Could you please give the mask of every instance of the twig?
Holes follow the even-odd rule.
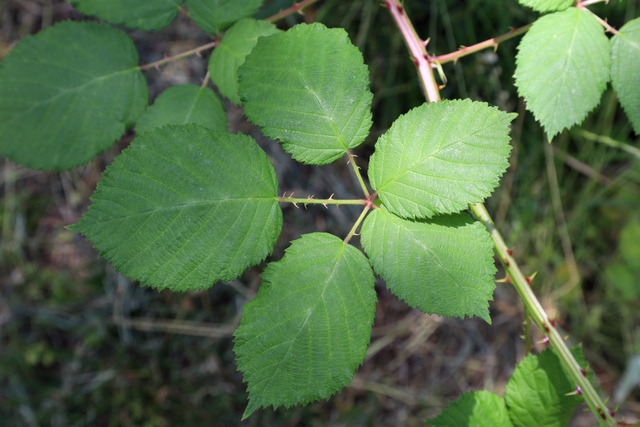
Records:
[[[487,48],[492,47],[496,49],[499,43],[524,33],[530,28],[532,24],[528,24],[516,29],[512,29],[508,32],[502,35],[468,47],[463,47],[458,51],[443,55],[437,56],[430,56],[430,61],[435,62],[442,64],[453,61],[455,63],[460,58]]]
[[[265,19],[265,21],[274,22],[279,20],[287,16],[297,12],[301,12],[305,8],[319,0],[305,0],[294,4],[290,7],[270,17]]]
[[[138,66],[138,70],[146,70],[150,68],[157,68],[161,65],[196,54],[198,54],[203,51],[215,47],[220,43],[216,41],[211,42],[196,48],[179,54],[171,57],[166,57],[161,60],[157,61],[147,64]]]

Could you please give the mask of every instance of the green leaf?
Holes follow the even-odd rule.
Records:
[[[153,105],[149,107],[136,124],[136,132],[140,133],[150,131],[168,124],[178,124],[196,123],[212,130],[227,131],[228,120],[222,102],[212,89],[193,85],[180,85],[170,87],[157,97]]]
[[[495,288],[494,277],[496,270],[494,265],[491,239],[485,228],[466,214],[436,217],[430,220],[413,221],[397,217],[382,207],[371,212],[365,220],[361,232],[361,241],[374,269],[386,282],[391,292],[423,312],[451,317],[477,316],[490,323],[488,303]]]
[[[229,99],[236,104],[240,104],[241,102],[238,92],[238,76],[237,72],[240,65],[244,63],[246,57],[254,47],[259,37],[273,34],[279,31],[273,24],[265,21],[258,21],[251,19],[243,19],[234,24],[225,34],[223,39],[213,52],[209,61],[209,66],[213,83],[217,86],[221,94]]]
[[[224,30],[236,21],[250,16],[257,12],[264,0],[186,0],[190,18],[202,29],[209,34],[215,34]]]
[[[430,420],[426,420],[431,427],[475,427],[482,426],[513,427],[503,398],[488,391],[475,391],[462,394],[459,399],[451,403],[448,408],[444,410],[437,416]]]
[[[515,78],[519,95],[525,98],[527,107],[543,126],[550,140],[559,132],[583,121],[589,111],[597,106],[610,77],[611,54],[609,42],[602,27],[590,11],[583,9],[570,8],[565,11],[544,16],[536,21],[520,42],[516,62]]]
[[[611,40],[612,59],[611,78],[613,87],[617,94],[621,104],[624,110],[632,124],[636,134],[640,135],[640,72],[637,71],[640,69],[640,17],[626,23]]]
[[[604,270],[604,275],[608,282],[606,290],[612,300],[620,299],[627,302],[635,301],[640,295],[640,287],[638,286],[637,279],[638,274],[626,264],[614,263],[606,266]]]
[[[61,23],[21,40],[0,64],[0,152],[11,160],[34,169],[68,169],[87,162],[114,143],[142,113],[148,102],[148,91],[144,75],[137,69],[138,55],[132,40],[122,31],[90,22],[68,22]]]
[[[542,12],[561,11],[566,9],[576,2],[573,0],[518,0],[519,3],[525,6],[527,6],[538,12]]]
[[[239,70],[240,85],[239,94],[245,105],[245,112],[249,119],[260,126],[261,130],[272,139],[279,139],[285,150],[299,161],[312,164],[325,164],[335,160],[363,142],[371,125],[371,107],[372,95],[368,87],[368,72],[360,52],[349,40],[346,32],[341,29],[329,29],[321,24],[300,24],[285,32],[261,38]]]
[[[97,17],[115,24],[120,24],[132,28],[136,28],[144,30],[158,30],[167,26],[175,19],[184,0],[72,0],[68,1],[84,14]]]
[[[168,288],[174,292],[207,288],[220,281],[233,280],[247,268],[260,262],[269,254],[281,231],[282,215],[277,200],[277,183],[275,172],[266,155],[250,137],[212,131],[197,125],[191,125],[169,126],[139,135],[106,170],[92,198],[93,203],[79,222],[69,228],[85,235],[106,259],[112,262],[116,270],[131,278],[160,289]]]
[[[290,406],[327,398],[350,383],[356,368],[362,363],[370,338],[375,309],[376,295],[374,288],[375,279],[365,257],[360,251],[336,237],[325,233],[311,233],[291,243],[282,260],[268,265],[262,276],[263,281],[255,298],[244,306],[242,320],[235,334],[235,351],[239,368],[248,384],[249,402],[243,418],[247,417],[261,406]]]
[[[619,242],[619,252],[631,268],[640,272],[640,221],[635,220],[628,223],[621,232]]]
[[[468,204],[480,202],[490,195],[508,166],[509,146],[509,123],[516,115],[505,113],[484,103],[458,100],[426,104],[412,110],[397,119],[389,130],[376,142],[376,149],[370,160],[369,177],[371,184],[388,210],[399,216],[411,218],[428,217],[439,214],[458,212],[467,208]]]
[[[563,427],[567,426],[575,407],[584,401],[580,395],[567,395],[575,391],[575,387],[567,377],[558,358],[549,348],[536,356],[532,355],[527,356],[516,368],[506,387],[505,399],[512,422],[517,427],[537,427],[541,426],[556,427]]]

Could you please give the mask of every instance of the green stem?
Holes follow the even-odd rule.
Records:
[[[531,337],[531,318],[529,314],[528,310],[525,306],[525,316],[523,330],[524,330],[525,350],[525,356],[528,356],[531,352],[532,348]]]
[[[348,162],[352,167],[361,187],[366,198],[369,198],[370,196],[369,192],[366,186],[362,176],[359,170],[360,168],[356,165],[355,160],[356,156],[352,154],[348,149],[346,153],[349,158]]]
[[[320,204],[326,207],[329,205],[366,205],[370,202],[364,199],[333,199],[332,196],[328,199],[314,199],[313,196],[309,196],[306,198],[296,198],[292,197],[293,193],[288,196],[276,197],[276,201],[284,203],[293,203],[297,207],[297,203],[303,204],[305,207],[309,204]]]
[[[346,245],[355,234],[356,236],[356,231],[358,227],[363,220],[370,209],[375,206],[372,202],[365,201],[366,205],[362,212],[355,223],[354,224],[346,238],[345,237],[344,242]]]
[[[579,132],[584,138],[610,146],[610,147],[619,148],[635,156],[640,160],[640,149],[626,143],[615,140],[607,136],[600,135],[584,130],[580,130]]]
[[[507,247],[499,232],[495,228],[493,221],[482,203],[468,206],[477,219],[485,225],[494,243],[494,247],[505,267],[509,280],[516,288],[522,299],[526,310],[532,318],[544,332],[550,344],[573,381],[580,390],[585,400],[601,425],[614,426],[615,421],[591,384],[587,378],[586,373],[578,364],[555,327],[553,320],[549,319],[546,313],[529,286],[529,280],[522,273],[518,265],[511,255],[511,251]],[[406,43],[414,57],[417,52],[417,46],[425,47],[414,30],[401,5],[395,0],[385,0],[385,5],[390,11],[404,38]],[[429,58],[425,56],[426,63],[430,66],[421,66],[416,63],[425,93],[429,102],[440,101],[439,90],[435,80]]]
[[[157,61],[147,64],[138,66],[139,71],[146,70],[152,68],[159,68],[159,66],[171,62],[199,53],[205,50],[210,49],[218,45],[219,43],[218,41],[214,41],[201,46],[196,48],[179,54],[172,57],[166,57],[161,60]]]
[[[591,384],[586,376],[586,371],[581,368],[569,350],[564,340],[555,327],[554,320],[548,318],[544,309],[529,286],[529,280],[524,276],[500,234],[495,227],[491,218],[483,204],[479,203],[469,207],[477,219],[484,224],[490,234],[497,252],[507,272],[509,280],[515,287],[523,301],[526,310],[543,332],[551,347],[555,351],[572,380],[580,389],[585,400],[601,425],[614,426],[615,421]]]
[[[430,61],[442,64],[453,61],[455,63],[460,58],[487,48],[492,47],[496,49],[499,43],[524,33],[530,28],[532,24],[528,24],[516,29],[512,29],[508,32],[502,35],[468,47],[463,47],[458,51],[443,55],[430,57]]]
[[[265,19],[265,21],[274,22],[283,18],[293,13],[300,12],[305,8],[319,0],[305,0],[294,4],[290,7],[270,17]]]

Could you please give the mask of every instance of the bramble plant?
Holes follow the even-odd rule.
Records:
[[[136,138],[105,171],[86,214],[70,228],[86,236],[118,272],[147,286],[174,291],[199,290],[232,279],[268,258],[281,232],[283,220],[280,204],[361,205],[361,213],[345,237],[313,232],[293,241],[282,259],[267,264],[257,296],[246,304],[235,337],[236,360],[248,386],[249,400],[243,419],[261,407],[303,404],[327,398],[349,384],[366,354],[376,309],[375,273],[383,278],[391,292],[422,312],[451,317],[477,316],[490,323],[488,306],[495,288],[494,248],[533,321],[537,323],[552,348],[526,358],[517,366],[502,398],[486,391],[468,392],[428,423],[433,426],[494,425],[506,426],[567,425],[575,407],[585,400],[601,425],[615,425],[614,415],[595,392],[580,346],[569,349],[533,293],[482,203],[494,190],[509,164],[509,125],[516,115],[471,99],[441,101],[433,69],[443,70],[441,65],[526,32],[519,45],[515,78],[518,90],[550,139],[581,121],[596,107],[609,80],[636,133],[640,133],[640,36],[640,18],[615,30],[585,7],[596,1],[520,0],[522,4],[545,14],[532,24],[492,40],[443,56],[430,56],[398,1],[385,2],[414,59],[427,102],[400,116],[378,140],[364,175],[353,152],[367,138],[372,121],[368,68],[343,29],[330,29],[321,24],[300,24],[282,32],[272,22],[315,2],[305,0],[264,22],[250,18],[261,6],[261,0],[225,1],[206,0],[124,1],[72,0],[79,11],[114,24],[153,31],[169,25],[185,5],[193,22],[217,40],[175,57],[141,66],[132,41],[121,29],[93,22],[63,22],[20,41],[0,65],[0,152],[9,159],[34,169],[66,170],[88,162],[135,125]],[[222,100],[208,85],[209,78],[225,98],[244,107],[245,115],[298,162],[319,165],[346,159],[360,185],[361,199],[300,197],[279,188],[274,166],[250,136],[229,134]],[[142,71],[215,47],[203,86],[185,85],[168,88],[147,108],[149,94]],[[364,253],[350,243],[358,230]]]

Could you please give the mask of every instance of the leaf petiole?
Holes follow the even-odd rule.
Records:
[[[366,205],[362,212],[354,224],[347,236],[344,240],[344,242],[346,245],[355,234],[356,236],[356,231],[360,224],[363,220],[371,207],[375,206],[372,202],[366,201]]]
[[[332,205],[367,205],[369,202],[365,199],[333,199],[333,195],[326,199],[314,199],[312,195],[305,198],[293,198],[293,191],[288,197],[284,194],[280,197],[276,197],[276,201],[283,203],[293,203],[297,207],[297,203],[303,204],[305,207],[309,204],[320,204],[326,207],[331,204]]]
[[[348,162],[353,168],[356,176],[359,182],[364,194],[366,198],[370,198],[370,195],[362,177],[362,176],[359,171],[360,168],[355,164],[355,159],[353,158],[358,157],[354,155],[348,150],[347,149],[346,153],[349,159]]]

